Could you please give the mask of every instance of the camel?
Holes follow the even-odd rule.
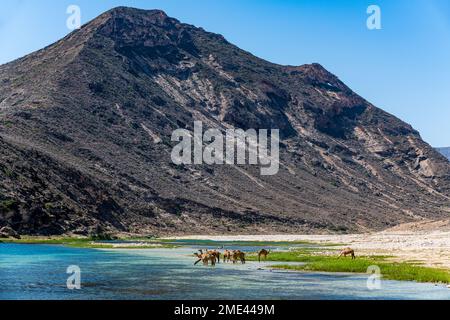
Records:
[[[206,253],[210,254],[210,255],[214,256],[218,264],[219,262],[220,264],[220,257],[221,253],[217,250],[212,250],[206,249]],[[198,250],[201,252],[203,252],[203,250]]]
[[[212,250],[210,251],[206,251],[210,254],[214,256],[218,264],[219,262],[220,264],[220,257],[221,253],[217,250]]]
[[[339,257],[343,256],[346,257],[351,254],[352,260],[357,258],[356,257],[353,249],[352,249],[348,247],[348,248],[343,249],[340,254]]]
[[[246,260],[245,259],[245,253],[239,250],[234,250],[232,253],[232,261],[234,265],[236,263],[238,259],[240,260],[242,264],[245,264]]]
[[[258,259],[259,263],[261,261],[261,257],[263,256],[265,261],[267,258],[267,256],[270,252],[270,250],[267,250],[263,249],[259,251],[258,255]]]
[[[225,251],[223,254],[223,261],[224,263],[228,262],[232,260],[232,251],[226,250]]]
[[[207,265],[208,264],[208,260],[207,255],[199,253],[194,253],[194,257],[195,256],[199,259],[193,264],[196,265],[201,261],[203,262],[203,265]]]
[[[198,253],[194,253],[194,255],[198,260],[193,264],[196,265],[202,260],[203,266],[208,266],[210,262],[213,267],[216,263],[220,263],[220,257],[221,253],[217,250],[204,250],[200,249]],[[223,255],[223,262],[225,263],[231,261],[235,264],[239,260],[242,264],[246,263],[245,257],[245,253],[239,250],[235,250],[231,251],[226,249]]]
[[[199,259],[193,264],[196,265],[201,261],[202,261],[203,265],[206,266],[211,262],[211,266],[215,266],[217,257],[213,254],[207,252],[203,252],[203,250],[199,250],[200,253],[194,253],[194,257],[195,256]]]

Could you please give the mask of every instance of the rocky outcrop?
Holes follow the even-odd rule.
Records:
[[[19,234],[16,231],[9,227],[3,227],[1,228],[0,229],[0,239],[11,238],[19,239],[21,238]]]

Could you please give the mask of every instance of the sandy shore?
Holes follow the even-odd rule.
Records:
[[[326,244],[328,243],[343,244],[337,248],[349,246],[355,250],[357,255],[386,255],[393,256],[392,260],[399,261],[418,262],[427,266],[450,268],[450,220],[444,221],[425,221],[418,223],[412,223],[399,226],[382,232],[363,234],[337,235],[249,235],[227,236],[194,236],[174,237],[171,239],[197,239],[223,241],[308,241]]]

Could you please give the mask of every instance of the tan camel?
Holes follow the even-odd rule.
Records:
[[[267,256],[270,252],[270,250],[267,250],[263,249],[259,251],[258,255],[258,259],[259,263],[261,261],[261,257],[264,257],[264,260],[268,259],[267,258]]]
[[[356,259],[356,257],[353,249],[352,249],[348,247],[348,248],[343,249],[340,254],[339,257],[343,256],[346,257],[349,255],[351,255],[352,259]]]
[[[224,263],[228,262],[232,260],[232,251],[226,250],[225,250],[223,254],[223,261]]]
[[[221,253],[217,250],[212,250],[206,249],[205,252],[206,253],[211,255],[214,256],[217,262],[220,262],[220,257]],[[203,250],[199,250],[199,252],[203,253]]]
[[[211,262],[211,266],[215,266],[216,262],[216,255],[207,252],[203,252],[203,250],[199,250],[200,253],[194,253],[194,257],[195,256],[199,259],[193,264],[196,265],[197,265],[201,260],[204,266],[208,266],[209,262]]]
[[[196,265],[201,261],[203,262],[203,265],[207,265],[208,263],[208,259],[206,254],[194,253],[194,256],[198,258],[198,260],[193,264]]]

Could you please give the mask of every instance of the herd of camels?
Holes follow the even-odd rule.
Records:
[[[221,255],[223,256],[223,263],[231,262],[235,265],[239,260],[243,265],[246,262],[245,253],[239,250],[225,250],[222,255],[218,250],[204,250],[199,249],[198,253],[194,253],[194,255],[198,260],[193,264],[196,265],[200,262],[202,262],[204,266],[209,266],[207,265],[215,266],[217,262],[220,263]],[[339,257],[343,256],[346,257],[349,255],[354,259],[356,259],[355,253],[353,249],[349,248],[344,248],[340,253]],[[258,261],[260,262],[262,257],[266,260],[270,252],[270,250],[263,249],[258,252]]]

